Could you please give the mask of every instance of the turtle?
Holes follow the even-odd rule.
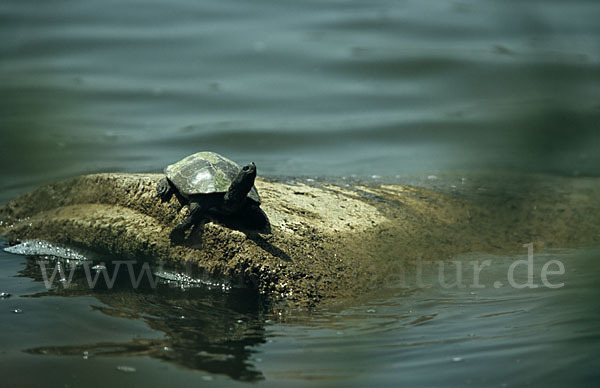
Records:
[[[177,242],[184,240],[186,230],[192,226],[197,225],[210,216],[225,220],[236,219],[243,227],[260,231],[267,231],[269,223],[267,216],[260,208],[261,200],[254,183],[257,171],[254,161],[242,167],[228,158],[213,152],[198,152],[166,167],[164,171],[166,176],[157,183],[157,193],[162,202],[168,202],[174,194],[183,206],[189,206],[190,214],[181,222],[175,226],[170,235],[171,240]]]

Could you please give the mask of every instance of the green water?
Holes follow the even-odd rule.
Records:
[[[0,332],[2,336],[2,381],[4,386],[108,386],[163,386],[169,384],[215,386],[257,383],[267,386],[290,384],[297,386],[542,386],[547,387],[590,386],[598,379],[599,291],[595,281],[600,274],[597,249],[535,253],[532,261],[536,288],[510,287],[510,266],[516,259],[527,261],[527,256],[503,257],[478,254],[457,258],[445,271],[445,280],[439,281],[439,268],[425,267],[420,275],[407,276],[402,283],[391,285],[356,302],[355,306],[288,316],[282,321],[280,316],[266,313],[262,302],[248,290],[205,286],[183,289],[162,284],[157,287],[132,288],[125,274],[110,291],[99,282],[95,289],[57,283],[46,290],[37,261],[1,252],[0,287],[13,295],[0,301]],[[538,273],[551,260],[561,261],[565,274],[547,276],[548,288]],[[529,282],[525,263],[513,272],[512,281],[519,287]],[[489,262],[474,283],[471,262]],[[459,279],[464,288],[451,286]]]
[[[461,177],[463,173],[495,177],[495,171],[575,176],[600,175],[600,43],[600,4],[596,1],[297,1],[160,1],[2,0],[0,12],[0,205],[43,182],[98,171],[155,172],[187,155],[203,150],[218,151],[239,163],[256,162],[260,176],[350,179],[422,184],[430,175]],[[591,386],[598,378],[598,278],[598,249],[581,247],[571,252],[536,252],[536,261],[561,260],[566,269],[563,288],[516,289],[512,287],[469,289],[394,284],[339,311],[323,311],[282,322],[245,290],[200,287],[184,291],[169,287],[134,291],[124,280],[113,292],[100,289],[62,292],[58,283],[48,292],[33,260],[0,252],[0,291],[13,294],[0,302],[0,386],[86,386],[243,385],[258,381],[261,385],[374,386]],[[507,258],[494,258],[487,284],[506,278]]]

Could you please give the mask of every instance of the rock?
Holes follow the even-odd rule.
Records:
[[[0,233],[11,242],[38,239],[91,249],[124,260],[166,261],[181,269],[190,264],[202,275],[254,288],[274,301],[293,306],[312,307],[324,301],[347,301],[410,272],[415,260],[444,260],[462,253],[481,251],[493,253],[521,252],[523,243],[534,241],[537,246],[575,246],[597,242],[600,238],[597,232],[600,212],[597,199],[600,187],[595,179],[548,178],[537,190],[522,191],[518,186],[512,194],[501,191],[495,196],[488,191],[466,195],[398,185],[352,186],[289,184],[257,179],[256,185],[263,199],[263,208],[271,223],[272,235],[245,233],[208,221],[201,232],[195,229],[183,245],[173,245],[169,238],[170,230],[189,213],[173,197],[169,203],[161,203],[156,194],[156,183],[164,176],[159,174],[97,174],[82,176],[43,186],[10,202],[0,209]]]

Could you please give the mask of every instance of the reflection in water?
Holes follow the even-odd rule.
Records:
[[[373,294],[365,304],[348,308],[340,312],[315,315],[308,327],[301,330],[280,325],[269,332],[268,338],[279,337],[283,343],[273,347],[270,343],[263,345],[265,364],[275,363],[272,369],[285,378],[312,381],[343,380],[345,386],[465,387],[509,387],[538,386],[543,387],[596,386],[599,356],[596,350],[600,334],[597,323],[600,315],[597,305],[599,289],[595,284],[600,273],[599,248],[570,252],[536,252],[534,256],[535,283],[540,284],[540,270],[547,261],[560,260],[566,267],[565,276],[555,276],[551,281],[566,283],[563,288],[552,289],[542,286],[533,289],[509,287],[506,281],[511,264],[525,256],[509,257],[475,254],[454,258],[452,262],[462,262],[464,288],[444,287],[438,277],[438,268],[433,267],[423,271],[423,286],[410,290],[388,287],[382,291],[379,298]],[[307,355],[327,354],[327,363],[308,362],[308,357],[291,351],[268,357],[270,351],[287,346],[302,348]],[[470,263],[474,260],[490,260],[491,264],[481,271],[479,279],[484,288],[471,288],[473,274]],[[524,284],[529,276],[523,266],[516,271],[517,283]],[[447,268],[446,285],[456,278],[456,272]]]
[[[174,288],[163,282],[154,290],[145,279],[137,290],[132,288],[129,273],[120,274],[111,290],[101,281],[91,290],[80,268],[68,288],[65,282],[56,282],[51,290],[29,293],[23,292],[26,281],[4,288],[14,295],[0,302],[22,307],[22,314],[5,315],[0,323],[5,325],[4,333],[37,317],[42,321],[34,325],[39,333],[22,346],[23,335],[7,342],[18,354],[23,350],[32,357],[28,361],[51,365],[62,360],[67,368],[78,359],[95,359],[85,363],[89,374],[84,380],[92,381],[107,369],[98,360],[120,358],[126,366],[146,357],[155,361],[144,364],[137,378],[150,386],[158,384],[147,375],[163,361],[183,368],[161,371],[163,381],[175,378],[200,379],[194,371],[204,371],[242,382],[259,382],[276,387],[286,383],[340,382],[347,386],[382,386],[394,383],[412,386],[463,386],[469,382],[478,386],[524,386],[534,381],[543,386],[588,386],[597,379],[598,310],[595,306],[599,296],[596,285],[600,267],[598,259],[600,249],[535,252],[533,264],[534,281],[539,288],[517,288],[509,286],[510,268],[516,260],[525,260],[528,256],[509,257],[473,254],[424,267],[421,276],[407,277],[405,286],[392,284],[345,307],[313,312],[308,320],[303,316],[289,317],[286,322],[271,324],[265,306],[257,295],[245,290],[222,291],[222,287]],[[564,287],[553,289],[544,286],[539,272],[550,260],[560,260],[565,266],[564,274],[551,277],[551,284],[564,283]],[[110,340],[122,321],[143,323],[161,335],[156,338],[131,327],[119,333],[121,341]],[[44,278],[35,259],[28,259],[20,275],[41,284]],[[53,337],[66,327],[82,329],[91,326],[91,339],[71,333],[57,340]],[[521,264],[515,272],[515,283],[525,285],[529,278],[527,265]],[[475,277],[472,261],[489,262],[477,276],[479,288],[472,288]],[[448,286],[457,282],[459,273],[465,287]],[[439,278],[440,268],[445,268],[443,282]],[[112,361],[108,367],[114,369],[120,361]],[[66,309],[52,314],[57,305]],[[123,377],[116,374],[113,381],[119,382]],[[24,264],[18,256],[14,263]],[[132,271],[139,275],[139,266]]]
[[[92,306],[92,309],[112,317],[144,321],[150,328],[164,333],[164,337],[157,339],[134,338],[126,343],[93,342],[72,346],[48,346],[25,349],[27,353],[35,354],[74,355],[123,357],[148,356],[189,368],[228,376],[236,380],[247,381],[259,381],[264,377],[249,360],[256,346],[265,342],[264,318],[260,299],[255,291],[243,289],[230,289],[224,292],[222,287],[204,287],[182,288],[174,282],[159,282],[156,288],[151,287],[149,279],[145,276],[137,289],[132,288],[129,271],[118,271],[114,286],[108,290],[106,279],[100,278],[95,287],[91,288],[83,270],[78,268],[67,288],[57,277],[52,289],[29,297],[61,296],[68,297],[93,296],[107,306]],[[21,276],[43,281],[44,277],[36,260],[29,258]],[[137,265],[132,268],[136,278],[143,272],[142,266]],[[116,267],[107,266],[108,273],[112,278]],[[70,263],[60,261],[66,268],[66,272],[70,273]],[[52,273],[55,262],[47,270]]]
[[[33,2],[3,0],[0,18],[0,205],[43,182],[94,171],[157,172],[174,160],[202,150],[214,150],[237,161],[254,160],[266,176],[351,177],[387,176],[410,185],[431,174],[442,178],[423,182],[464,196],[477,191],[476,200],[506,204],[505,222],[516,222],[533,214],[530,199],[555,190],[553,178],[511,178],[510,188],[497,171],[538,172],[566,175],[600,175],[600,102],[598,92],[598,1],[578,0],[559,2],[398,1],[256,2],[145,1],[143,13],[133,1],[83,2],[76,0]],[[590,261],[575,254],[567,289],[527,294],[503,287],[471,295],[469,290],[420,290],[412,294],[390,295],[359,313],[332,314],[331,322],[316,314],[313,327],[278,327],[280,344],[263,344],[261,372],[249,361],[266,335],[259,298],[242,290],[172,289],[164,285],[133,290],[125,273],[113,290],[89,289],[80,276],[67,290],[59,284],[45,294],[60,297],[28,298],[37,313],[2,316],[2,335],[20,340],[34,332],[29,352],[59,354],[146,355],[194,370],[214,371],[242,381],[273,380],[276,387],[291,382],[327,382],[338,377],[351,385],[461,386],[592,385],[598,381],[598,251]],[[108,316],[138,319],[165,334],[163,338],[112,342],[46,343],[61,317],[50,314],[66,298],[76,311],[81,296],[91,296],[106,304],[74,322],[81,327],[98,325]],[[20,380],[31,375],[31,363],[16,351],[1,359],[1,365]],[[28,286],[12,284],[12,273],[5,272],[0,292],[12,293],[1,307],[23,302]],[[72,372],[74,359],[56,367],[54,359],[44,363],[30,385],[45,384],[55,370]],[[461,179],[443,180],[444,173],[480,170],[496,185]],[[31,259],[23,275],[41,282],[39,269]],[[194,379],[184,370],[153,377]],[[586,180],[573,181],[579,195],[589,195]],[[55,385],[80,385],[80,381],[53,377]],[[90,387],[103,373],[87,369]],[[3,346],[21,349],[19,342],[4,340]],[[123,385],[122,376],[115,376],[112,385]],[[158,384],[146,376],[145,387]],[[558,203],[562,212],[574,211]],[[299,343],[308,351],[296,352]]]

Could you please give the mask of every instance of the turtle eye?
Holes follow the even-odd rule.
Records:
[[[249,169],[249,167],[247,166],[245,166],[241,169],[244,171],[248,171]]]

